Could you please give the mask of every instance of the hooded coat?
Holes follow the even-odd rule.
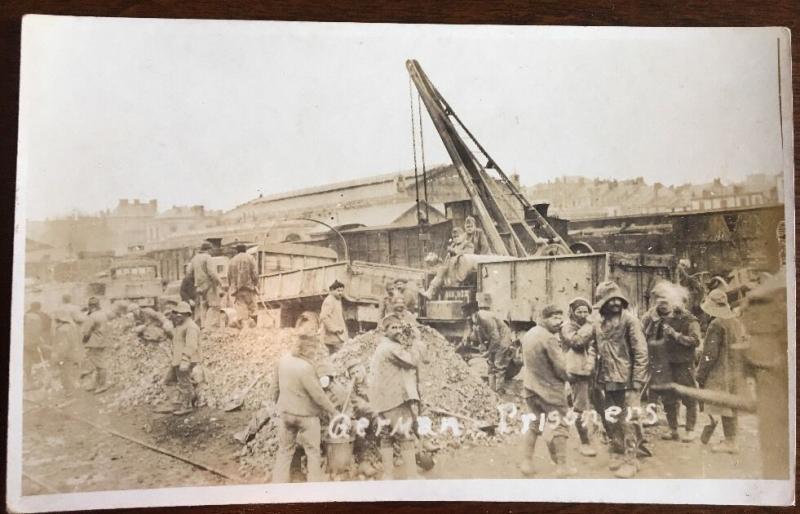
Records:
[[[601,316],[601,320],[595,324],[595,333],[599,360],[598,381],[604,384],[606,390],[641,389],[649,381],[649,361],[647,344],[639,320],[627,309],[629,302],[619,286],[611,281],[598,286],[596,307],[600,310],[613,298],[619,298],[623,301],[624,307],[619,316],[608,318]]]

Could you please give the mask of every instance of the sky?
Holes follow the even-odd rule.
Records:
[[[28,220],[113,208],[119,198],[157,199],[162,211],[174,205],[204,204],[208,209],[229,209],[258,196],[413,168],[409,80],[404,61],[415,57],[439,91],[506,173],[518,172],[525,186],[565,175],[623,179],[638,177],[666,184],[708,181],[717,176],[733,182],[753,173],[781,173],[783,165],[778,97],[777,32],[773,29],[632,29],[405,25],[377,25],[42,17],[26,17],[23,26],[20,110],[19,176]],[[427,166],[451,162],[426,113],[422,114]]]

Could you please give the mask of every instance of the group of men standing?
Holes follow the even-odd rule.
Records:
[[[50,378],[59,380],[63,392],[66,397],[72,396],[79,385],[81,375],[91,375],[92,381],[86,390],[99,394],[109,389],[112,385],[109,375],[111,345],[107,336],[107,323],[110,316],[101,309],[99,300],[95,297],[90,297],[84,310],[72,303],[71,295],[64,294],[60,305],[51,316],[43,312],[39,302],[32,302],[24,318],[24,366],[26,387],[33,387],[33,365],[37,363],[45,364],[57,375]],[[45,360],[46,355],[50,358]]]
[[[548,305],[541,310],[539,324],[522,336],[523,392],[530,412],[538,417],[556,412],[561,422],[551,431],[548,447],[559,477],[573,475],[576,470],[567,466],[566,445],[570,425],[564,423],[571,406],[581,443],[580,453],[586,456],[597,455],[589,440],[587,412],[593,410],[600,415],[593,419],[602,423],[608,437],[610,458],[608,467],[620,478],[633,478],[639,470],[639,456],[650,453],[642,444],[641,414],[643,397],[651,403],[661,399],[667,419],[667,428],[660,439],[688,443],[697,439],[698,394],[691,393],[699,388],[714,392],[713,401],[707,401],[703,409],[710,419],[699,438],[707,445],[720,419],[724,439],[710,448],[715,453],[738,453],[736,397],[746,395],[745,376],[750,342],[738,315],[731,309],[725,292],[721,288],[710,291],[699,305],[708,324],[705,328],[689,310],[689,294],[682,286],[664,281],[651,290],[652,307],[638,320],[629,309],[630,302],[617,284],[608,281],[597,286],[594,305],[582,297],[570,302],[566,322],[560,306]],[[543,426],[534,424],[526,435],[524,459],[520,467],[525,475],[534,474],[533,454]],[[681,402],[686,408],[684,431],[679,433],[679,410]]]

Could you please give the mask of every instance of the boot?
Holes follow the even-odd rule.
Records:
[[[417,471],[416,454],[414,442],[405,442],[401,444],[401,455],[403,462],[404,474],[406,480],[410,480],[421,479]]]
[[[696,435],[694,431],[692,430],[685,430],[684,434],[680,437],[681,442],[685,442],[686,443],[694,441],[696,439]]]
[[[577,474],[577,469],[567,465],[567,437],[555,437],[552,441],[552,445],[554,449],[556,457],[556,476],[559,478],[566,478]]]
[[[555,438],[548,441],[547,442],[547,446],[550,457],[552,462],[557,465],[558,464],[558,460],[557,449],[555,443]]]
[[[725,439],[724,441],[711,447],[711,452],[719,453],[738,454],[739,450],[738,446],[735,440],[729,439]]]
[[[581,444],[579,451],[581,455],[588,457],[593,457],[597,455],[596,451],[591,445],[587,427],[583,423],[582,419],[577,419],[575,426],[580,438]]]
[[[535,469],[533,463],[533,458],[535,451],[536,442],[539,435],[531,429],[527,434],[524,435],[525,440],[524,445],[525,443],[524,452],[525,456],[524,460],[520,463],[519,468],[523,475],[529,477],[535,475]]]
[[[622,455],[615,452],[611,452],[609,456],[609,460],[608,469],[611,471],[616,471],[622,466],[623,462]]]
[[[394,457],[393,446],[388,447],[381,447],[380,451],[383,468],[383,473],[382,480],[394,480]]]
[[[634,460],[623,463],[615,473],[615,477],[625,479],[633,478],[639,470],[638,462]]]
[[[107,371],[104,369],[102,369],[97,371],[97,386],[94,390],[94,394],[99,394],[106,391],[111,387],[111,383],[107,379]]]
[[[661,439],[667,441],[676,441],[680,440],[680,437],[677,428],[670,428],[669,431],[661,435]]]
[[[498,394],[505,394],[505,378],[503,372],[499,372],[495,377],[495,383],[496,387],[495,392]]]

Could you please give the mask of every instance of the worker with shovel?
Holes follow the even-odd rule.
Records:
[[[417,383],[417,367],[420,357],[416,348],[410,343],[403,344],[403,321],[396,315],[392,314],[382,319],[381,324],[384,333],[373,355],[370,365],[369,394],[372,410],[376,412],[379,418],[377,422],[381,442],[380,447],[383,469],[383,479],[394,479],[394,459],[393,442],[399,442],[405,477],[410,480],[418,478],[416,466],[416,442],[413,430],[420,399]]]

